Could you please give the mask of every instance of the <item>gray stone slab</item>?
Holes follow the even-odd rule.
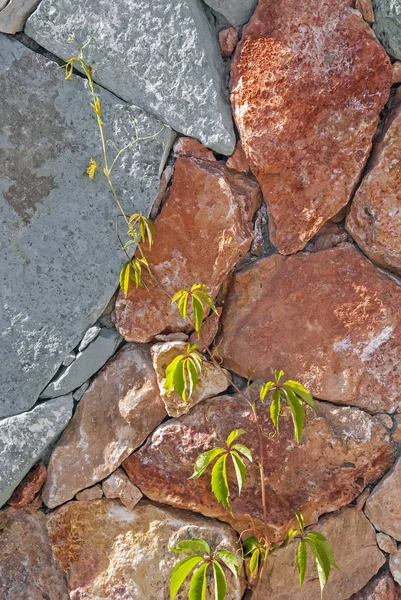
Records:
[[[67,354],[78,345],[88,327],[95,323],[115,291],[124,257],[115,234],[115,219],[118,209],[101,175],[95,183],[82,175],[91,157],[102,161],[96,122],[89,104],[89,91],[83,78],[76,76],[65,82],[64,72],[53,63],[27,49],[18,42],[0,34],[0,268],[0,418],[29,410],[55,374]],[[141,212],[148,215],[157,193],[159,182],[158,169],[165,141],[169,135],[168,127],[156,139],[141,142],[124,155],[115,172],[115,183],[127,212]],[[141,135],[149,135],[160,130],[160,122],[137,108],[128,106],[106,91],[100,90],[107,138],[112,138],[121,146],[135,135],[130,118],[135,117]]]
[[[89,328],[86,332],[79,346],[78,351],[81,352],[92,342],[94,341],[99,334],[101,330],[101,326],[99,324],[95,324],[95,325]]]
[[[401,61],[401,0],[373,0],[373,5],[375,20],[373,27],[375,33],[381,43],[389,54]]]
[[[258,0],[204,0],[206,4],[210,6],[214,10],[223,15],[232,26],[242,26],[250,19],[256,7]]]
[[[103,329],[92,343],[89,344],[83,351],[78,353],[74,362],[69,366],[52,382],[47,386],[41,395],[41,398],[52,398],[64,395],[76,390],[98,371],[116,351],[122,340],[122,338],[116,330]]]
[[[64,59],[70,58],[74,50],[71,43],[65,42],[73,32],[78,46],[83,46],[92,36],[92,41],[84,52],[94,67],[94,77],[97,82],[123,99],[150,111],[177,131],[199,139],[206,145],[223,154],[232,154],[235,142],[231,111],[225,96],[222,80],[223,66],[216,34],[208,20],[201,0],[177,0],[170,2],[163,0],[116,0],[112,2],[57,0],[43,0],[37,9],[27,22],[25,33],[54,54]]]
[[[12,34],[22,31],[27,18],[34,10],[37,6],[40,0],[4,0],[0,0],[0,32]]]
[[[43,454],[52,443],[61,433],[67,425],[72,415],[73,401],[72,394],[54,399],[39,405],[30,412],[7,418],[0,421],[0,507],[4,505],[23,478],[37,461],[41,458]]]

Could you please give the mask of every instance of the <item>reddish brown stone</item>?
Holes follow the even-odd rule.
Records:
[[[8,502],[9,505],[18,508],[26,507],[34,500],[36,495],[38,494],[45,482],[47,474],[45,464],[40,460],[29,472],[15,490]]]
[[[221,51],[223,58],[230,58],[234,52],[238,42],[238,38],[239,28],[231,27],[220,31],[218,35]]]
[[[87,488],[76,494],[76,499],[79,501],[87,501],[92,500],[99,499],[103,497],[103,492],[102,487],[99,483],[89,488]]]
[[[332,248],[344,242],[351,241],[347,233],[344,228],[333,222],[329,221],[322,226],[322,227],[312,239],[308,247],[313,244],[313,251],[316,252]]]
[[[376,145],[369,166],[369,171],[355,195],[346,224],[347,229],[360,247],[375,263],[401,274],[401,105],[393,112],[383,139]]]
[[[188,137],[180,137],[174,146],[174,156],[177,157],[197,158],[198,159],[216,162],[216,159],[212,151],[207,148],[201,144],[198,140]]]
[[[396,84],[401,82],[401,61],[397,61],[392,65],[393,75],[393,84]]]
[[[365,513],[377,530],[385,533],[399,541],[401,541],[401,458],[398,459],[391,471],[384,477],[374,489],[367,501],[365,508]],[[401,572],[401,561],[400,563],[400,574]]]
[[[261,527],[262,507],[260,494],[259,449],[254,421],[249,405],[240,395],[234,396],[222,396],[202,402],[184,416],[161,425],[142,448],[130,456],[123,464],[129,476],[145,495],[153,500],[192,510],[231,523],[239,532],[254,524]],[[334,406],[326,403],[318,403],[316,414],[308,408],[301,446],[295,442],[291,417],[286,409],[280,422],[280,434],[275,436],[267,408],[257,402],[264,435],[263,440],[269,535],[274,539],[282,539],[294,521],[293,509],[301,509],[307,524],[315,522],[321,514],[336,510],[353,500],[369,482],[378,480],[391,464],[392,450],[388,434],[376,418],[355,408]],[[235,491],[235,476],[230,465],[228,472],[231,491],[232,516],[216,501],[210,487],[210,471],[198,480],[189,480],[195,461],[199,454],[215,447],[224,445],[228,434],[237,427],[247,430],[241,441],[252,449],[253,463],[249,465],[246,483],[240,498]],[[248,392],[255,399],[258,395],[258,388]]]
[[[204,352],[207,348],[211,346],[218,332],[221,313],[223,312],[221,307],[217,309],[217,315],[214,311],[210,315],[204,322],[199,337],[196,332],[193,332],[189,340],[189,343],[194,343],[198,345],[201,352]]]
[[[352,9],[353,0],[335,0],[315,3],[308,0],[260,0],[255,13],[244,30],[233,61],[231,83],[232,89],[231,100],[242,143],[253,172],[259,181],[269,210],[269,227],[272,241],[281,253],[290,254],[302,249],[322,225],[348,202],[369,154],[381,111],[388,100],[392,78],[392,71],[389,59],[360,14]]]
[[[394,430],[392,434],[392,437],[393,441],[401,443],[401,415],[396,415],[394,418]]]
[[[228,158],[227,163],[226,163],[228,167],[239,172],[246,172],[250,170],[250,166],[242,145],[240,141],[236,145],[234,152],[232,156]]]
[[[176,163],[174,177],[169,197],[155,223],[155,241],[151,250],[145,252],[152,271],[170,295],[183,288],[189,289],[195,282],[209,286],[211,295],[216,297],[225,279],[241,257],[245,255],[251,245],[253,237],[252,217],[262,201],[259,187],[252,177],[233,172],[221,161],[213,162],[179,157]],[[126,298],[121,291],[117,300],[114,315],[116,325],[120,332],[127,340],[141,342],[151,341],[158,333],[181,330],[186,331],[191,330],[191,326],[180,318],[176,305],[172,306],[170,297],[147,276],[143,275],[147,288],[136,288],[132,284]]]
[[[401,289],[381,272],[349,243],[313,254],[301,253],[291,257],[276,255],[259,261],[233,277],[222,315],[222,333],[216,341],[225,366],[245,378],[253,371],[255,378],[271,379],[274,369],[283,369],[288,377],[302,382],[316,397],[341,404],[352,404],[372,412],[392,412],[400,409],[401,369],[399,358],[401,350]]]

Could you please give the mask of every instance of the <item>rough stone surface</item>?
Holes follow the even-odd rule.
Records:
[[[103,491],[106,498],[119,499],[128,508],[132,510],[142,498],[142,493],[129,479],[123,469],[118,469],[108,477],[102,484]]]
[[[392,64],[393,76],[393,84],[401,83],[401,63],[400,61],[396,61],[396,62]]]
[[[78,351],[81,352],[92,342],[95,340],[100,333],[102,328],[99,324],[95,324],[95,325],[89,328],[86,332],[79,346]]]
[[[148,348],[134,345],[127,345],[112,359],[104,367],[82,398],[70,423],[52,454],[48,468],[48,477],[42,493],[43,500],[48,507],[55,507],[74,497],[76,493],[100,481],[112,473],[131,452],[143,443],[147,436],[163,419],[166,415],[163,403],[159,395],[156,378]]]
[[[49,384],[41,394],[41,398],[51,398],[67,394],[80,387],[101,368],[116,351],[122,340],[117,330],[103,329],[93,342],[84,348],[84,350],[78,353],[74,362],[61,373],[54,381]]]
[[[234,51],[238,42],[239,34],[239,29],[232,27],[223,30],[219,32],[219,41],[221,52],[223,58],[230,58]]]
[[[8,500],[17,486],[50,445],[61,433],[71,418],[73,405],[72,395],[50,400],[36,407],[32,411],[4,419],[0,421],[0,507]]]
[[[216,312],[211,312],[210,316],[204,321],[199,336],[195,330],[191,335],[189,339],[189,343],[193,343],[198,345],[200,351],[203,352],[209,347],[211,346],[218,332],[219,328],[220,317],[223,309],[219,307]]]
[[[2,224],[0,234],[1,312],[0,418],[23,412],[31,407],[70,351],[78,345],[88,327],[96,321],[117,287],[119,271],[124,261],[115,234],[116,207],[105,183],[100,180],[95,184],[82,176],[91,156],[101,162],[98,129],[89,104],[90,94],[82,78],[73,76],[68,82],[56,64],[29,50],[18,42],[0,35],[0,220]],[[138,144],[125,155],[115,172],[115,184],[127,211],[148,213],[156,196],[159,182],[158,170],[167,129],[157,139]],[[122,144],[132,138],[133,131],[129,116],[134,117],[142,134],[160,131],[161,124],[135,107],[129,107],[112,95],[99,89],[104,115],[106,137],[114,137],[114,131],[119,131],[117,143]]]
[[[71,6],[69,0],[42,0],[37,10],[28,20],[25,33],[57,56],[68,60],[71,55],[71,44],[65,42],[73,30],[77,44],[82,45],[92,36],[92,42],[85,50],[86,61],[94,64],[94,80],[127,102],[140,106],[154,114],[163,122],[168,123],[174,130],[199,139],[207,146],[223,154],[231,154],[236,144],[230,108],[223,91],[220,49],[212,27],[199,0],[181,0],[166,4],[165,0],[118,0],[111,12],[109,4],[90,1]]]
[[[62,366],[67,367],[69,366],[75,361],[76,357],[75,353],[73,352],[69,354],[68,354],[63,361]]]
[[[372,4],[372,0],[356,0],[355,4],[355,8],[359,10],[361,12],[362,16],[367,23],[372,24],[375,22],[374,13]]]
[[[311,246],[310,251],[316,252],[332,248],[344,242],[352,241],[351,240],[344,228],[335,223],[329,221],[322,226],[322,227],[307,246],[307,250]]]
[[[401,193],[401,105],[392,113],[389,120],[387,132],[382,140],[376,144],[373,154],[369,163],[369,172],[364,178],[353,200],[351,210],[346,221],[346,227],[361,249],[377,264],[401,274],[401,217],[400,213]]]
[[[345,508],[337,514],[324,519],[313,529],[321,532],[332,544],[335,558],[339,568],[333,569],[324,591],[324,597],[331,600],[349,600],[350,596],[361,589],[378,571],[385,561],[384,557],[376,545],[374,529],[363,514],[355,509]],[[300,591],[296,568],[296,543],[292,543],[286,548],[279,549],[271,555],[263,574],[259,590],[258,600],[265,598],[271,598],[275,600],[320,600],[321,596],[317,574],[313,562],[309,560],[303,587]]]
[[[353,595],[350,600],[397,600],[396,590],[393,578],[387,573],[375,577],[359,592]]]
[[[46,480],[46,467],[42,461],[39,461],[29,472],[14,491],[8,502],[8,504],[16,508],[22,508],[28,506],[35,498],[36,494],[38,494]]]
[[[165,391],[166,372],[166,368],[176,357],[185,352],[186,344],[182,342],[167,342],[153,345],[151,351],[154,369],[155,369],[161,397],[165,405],[166,410],[169,416],[177,417],[187,412],[202,400],[215,396],[224,391],[229,387],[231,378],[228,372],[219,369],[209,362],[204,361],[198,383],[192,396],[185,404],[181,397],[174,391],[169,394]]]
[[[260,183],[269,211],[269,226],[272,242],[282,254],[290,254],[302,249],[324,223],[347,203],[368,157],[380,113],[389,97],[392,75],[390,61],[358,11],[351,10],[353,0],[337,0],[315,3],[308,0],[260,0],[254,16],[245,28],[234,58],[231,78],[233,111],[244,149],[253,171]]]
[[[393,441],[401,443],[401,415],[396,415],[394,418],[394,430],[392,434],[392,437]]]
[[[391,556],[390,557],[389,563],[390,569],[395,581],[400,585],[401,585],[401,546],[400,546],[397,552]]]
[[[180,137],[174,145],[174,157],[185,157],[196,158],[204,160],[208,160],[213,162],[217,161],[212,151],[204,146],[197,140],[193,138],[185,137]]]
[[[376,537],[377,543],[380,549],[389,554],[394,554],[397,550],[397,543],[392,537],[380,532],[381,533],[377,533]]]
[[[237,549],[237,537],[231,529],[225,525],[184,512],[142,501],[131,511],[114,500],[101,500],[92,502],[72,502],[62,507],[50,516],[48,523],[52,547],[55,558],[67,575],[71,600],[99,598],[110,600],[121,598],[132,600],[166,600],[169,596],[169,580],[172,569],[181,557],[167,550],[183,539],[196,537],[206,539],[214,550],[223,547],[235,553]],[[241,600],[243,590],[241,582],[227,572],[227,599]],[[188,587],[184,586],[176,600],[187,598]]]
[[[377,529],[393,537],[399,541],[401,541],[401,459],[399,458],[393,468],[376,487],[367,501],[365,509],[366,514]]]
[[[10,508],[2,513],[6,515],[8,523],[5,529],[0,532],[0,596],[2,600],[70,600],[65,575],[53,559],[46,526],[46,519],[44,513]]]
[[[155,240],[151,250],[145,253],[153,273],[171,295],[182,288],[189,289],[194,283],[209,285],[211,296],[216,297],[223,283],[240,258],[247,253],[253,238],[252,218],[261,201],[260,190],[255,180],[246,175],[232,172],[222,161],[213,162],[179,157],[176,163],[174,177],[169,197],[155,223]],[[158,333],[190,329],[189,324],[181,319],[176,306],[172,306],[170,297],[145,274],[144,279],[148,289],[131,286],[127,298],[121,291],[117,300],[114,318],[118,330],[127,341],[144,342],[152,340]]]
[[[4,0],[6,1],[0,0],[0,32],[4,33],[13,34],[23,30],[27,18],[35,9],[40,1],[41,0]]]
[[[374,31],[381,43],[390,55],[401,60],[401,4],[400,0],[373,0],[373,5],[375,21],[373,27]]]
[[[257,0],[205,0],[206,3],[213,9],[224,16],[231,25],[236,26],[244,25],[249,19],[254,11],[257,4]]]
[[[233,277],[222,317],[222,335],[216,340],[225,366],[245,378],[253,370],[255,378],[271,378],[274,369],[281,368],[289,378],[300,381],[318,398],[342,404],[352,404],[372,412],[391,412],[400,409],[401,369],[399,363],[401,344],[401,290],[397,285],[373,266],[371,262],[349,244],[313,254],[302,253],[291,257],[277,255],[261,260]]]
[[[245,153],[241,142],[239,141],[236,145],[234,152],[229,158],[226,163],[228,167],[239,172],[246,172],[250,170],[250,165]]]
[[[263,517],[260,496],[257,435],[249,404],[240,396],[221,396],[203,402],[192,409],[190,413],[160,426],[141,449],[130,456],[123,465],[132,481],[151,499],[182,508],[187,508],[231,523],[239,532],[249,527],[251,517],[257,526]],[[318,403],[316,414],[308,408],[305,428],[301,446],[295,442],[291,418],[287,410],[280,421],[280,436],[274,436],[273,428],[266,409],[258,404],[264,435],[264,454],[269,533],[275,539],[283,539],[293,519],[293,509],[298,508],[304,515],[306,523],[313,523],[323,513],[336,510],[354,499],[369,482],[377,481],[391,466],[391,448],[386,431],[377,419],[355,408],[339,407],[324,403]],[[251,448],[254,460],[248,467],[247,483],[240,497],[232,493],[233,517],[217,503],[210,489],[210,473],[197,480],[188,480],[198,455],[214,447],[224,445],[227,435],[235,428],[244,428],[248,434],[241,439]],[[235,490],[235,474],[229,469],[230,486]],[[257,397],[258,387],[249,392]]]
[[[76,499],[79,501],[87,501],[99,499],[103,497],[103,490],[101,484],[97,484],[81,491],[76,494]]]
[[[74,392],[73,397],[74,401],[79,402],[83,395],[86,391],[88,388],[90,384],[90,381],[87,381],[83,384]]]

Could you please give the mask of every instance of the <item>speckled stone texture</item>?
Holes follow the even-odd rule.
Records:
[[[163,0],[118,0],[113,2],[92,0],[72,3],[68,0],[43,0],[36,11],[30,18],[24,32],[57,56],[68,60],[74,51],[72,45],[65,42],[73,31],[77,44],[81,47],[92,35],[92,41],[84,53],[88,61],[93,63],[95,81],[125,100],[150,111],[177,131],[199,139],[206,145],[223,154],[231,154],[236,144],[230,108],[225,96],[221,75],[223,71],[219,46],[215,32],[207,18],[203,3],[199,0],[177,0],[170,2]]]
[[[257,5],[257,0],[204,0],[208,5],[217,12],[223,15],[231,25],[240,26],[244,24],[248,21]]]
[[[373,28],[376,35],[389,54],[398,59],[401,59],[401,0],[373,0],[373,5],[375,21]]]
[[[40,0],[0,0],[0,32],[11,34],[24,30],[23,29],[27,18],[37,6]]]
[[[39,459],[50,445],[60,434],[68,423],[72,415],[73,401],[71,395],[64,397],[56,398],[38,406],[30,412],[4,419],[0,421],[0,507],[10,498],[11,494],[31,468]]]
[[[90,93],[80,76],[65,82],[63,71],[57,65],[5,36],[0,35],[0,246],[2,250],[0,257],[1,288],[0,337],[0,418],[26,411],[33,405],[66,356],[79,342],[87,328],[97,320],[116,289],[119,271],[124,261],[115,233],[115,218],[119,211],[101,175],[95,183],[82,176],[92,156],[101,163],[102,158],[96,121],[89,105]],[[168,128],[156,140],[139,143],[125,155],[115,170],[115,184],[127,211],[148,213],[157,194],[159,182],[158,172]],[[109,93],[98,89],[101,98],[106,135],[121,145],[133,138],[134,132],[129,117],[134,117],[142,135],[158,132],[162,125],[139,109],[128,106]]]

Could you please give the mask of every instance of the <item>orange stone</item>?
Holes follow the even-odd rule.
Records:
[[[226,163],[228,167],[239,172],[245,172],[250,170],[250,166],[242,145],[240,141],[236,145],[234,152],[232,156],[228,158],[227,163]]]
[[[187,158],[179,158],[176,163],[174,176],[169,197],[155,223],[155,241],[151,250],[144,251],[154,275],[172,297],[179,289],[190,289],[193,284],[202,283],[209,287],[211,295],[215,298],[228,275],[242,256],[246,254],[253,240],[253,216],[262,201],[258,184],[252,177],[229,170],[223,161],[213,162]],[[127,341],[148,342],[158,334],[179,331],[191,331],[191,325],[181,319],[177,309],[163,289],[155,284],[149,276],[145,274],[144,281],[147,287],[137,289],[133,283],[126,298],[121,291],[117,300],[114,315],[115,326]]]
[[[390,60],[359,12],[352,10],[353,0],[334,0],[316,3],[309,0],[260,0],[255,13],[245,28],[233,60],[231,79],[231,101],[242,144],[253,172],[259,181],[269,212],[269,225],[272,242],[282,254],[290,254],[302,249],[324,223],[347,204],[369,155],[380,112],[389,98],[392,76]]]
[[[39,461],[29,472],[15,490],[8,502],[8,504],[14,507],[19,508],[25,507],[32,503],[35,498],[36,494],[38,494],[46,480],[47,474],[46,467],[42,461]]]
[[[217,161],[212,151],[204,146],[197,140],[193,138],[187,137],[182,137],[177,140],[174,146],[174,157],[183,157],[196,158],[204,160],[208,160],[213,162]]]
[[[221,52],[223,58],[230,58],[234,51],[238,42],[238,34],[239,28],[231,27],[230,28],[224,29],[219,32],[218,36]]]

